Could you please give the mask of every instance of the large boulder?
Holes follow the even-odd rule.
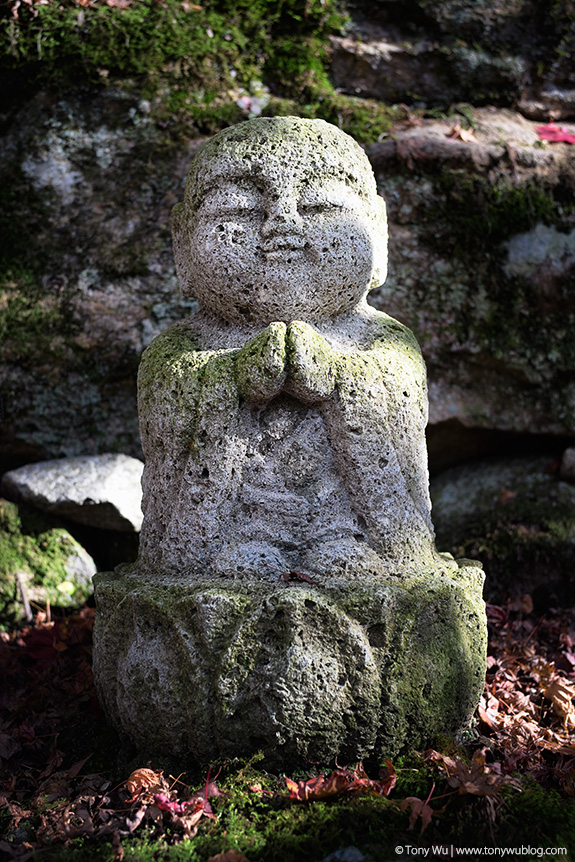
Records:
[[[575,321],[572,284],[575,274],[575,235],[569,203],[575,189],[575,150],[567,143],[548,144],[539,139],[535,123],[511,111],[486,108],[472,112],[471,139],[454,119],[426,120],[398,129],[396,134],[368,149],[389,214],[389,273],[386,283],[372,294],[371,302],[412,328],[421,344],[429,373],[431,425],[454,419],[467,426],[508,431],[570,435],[575,429],[575,353],[571,335]]]

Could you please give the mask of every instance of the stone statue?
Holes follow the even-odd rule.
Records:
[[[427,419],[425,367],[412,332],[366,303],[367,292],[386,278],[387,219],[367,157],[351,138],[322,120],[256,119],[222,131],[204,146],[192,164],[183,203],[173,209],[174,249],[182,291],[197,298],[201,312],[157,337],[143,355],[139,375],[139,408],[145,463],[140,558],[132,568],[99,576],[95,667],[99,692],[113,721],[141,744],[207,759],[219,754],[247,754],[262,747],[271,762],[283,763],[300,755],[364,757],[393,751],[436,726],[454,729],[466,720],[483,688],[485,633],[481,569],[436,552],[431,521],[424,431]],[[169,715],[170,729],[157,734],[161,712]]]
[[[146,464],[142,556],[145,565],[197,575],[253,576],[274,579],[273,569],[304,569],[321,574],[400,571],[429,564],[434,556],[424,432],[427,419],[425,369],[412,332],[366,304],[367,292],[386,278],[386,217],[367,157],[355,142],[324,121],[262,119],[226,130],[204,147],[191,172],[184,202],[174,210],[174,243],[183,292],[197,297],[203,311],[194,318],[165,332],[144,355],[140,372],[140,411]]]

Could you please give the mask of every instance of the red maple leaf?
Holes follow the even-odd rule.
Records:
[[[537,127],[535,129],[541,139],[551,142],[564,142],[570,144],[575,144],[575,135],[568,132],[565,129],[558,127],[552,123]]]
[[[385,773],[381,782],[369,779],[362,765],[358,764],[356,768],[352,770],[345,768],[335,770],[328,776],[321,774],[310,779],[295,781],[285,776],[286,785],[290,793],[290,798],[299,801],[309,801],[348,794],[355,795],[366,793],[387,797],[396,784],[396,774],[390,760],[386,761]]]

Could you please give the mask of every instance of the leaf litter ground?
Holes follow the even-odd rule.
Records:
[[[258,760],[215,763],[204,775],[193,768],[180,774],[176,764],[142,762],[135,751],[128,751],[104,722],[95,694],[91,670],[93,609],[87,607],[72,615],[51,620],[39,612],[33,624],[0,637],[0,860],[114,860],[166,859],[216,862],[321,860],[345,845],[359,848],[365,860],[393,859],[398,845],[445,856],[451,846],[530,846],[533,852],[521,858],[539,858],[540,848],[566,847],[569,855],[547,855],[545,859],[575,857],[575,610],[553,610],[535,619],[529,595],[502,606],[488,605],[490,639],[486,687],[471,730],[461,740],[439,739],[430,751],[410,753],[374,767],[311,764],[307,770],[293,776],[274,776],[258,768]]]

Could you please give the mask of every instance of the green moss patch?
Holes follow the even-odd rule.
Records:
[[[24,618],[24,592],[29,602],[45,606],[48,601],[53,606],[70,606],[81,605],[91,593],[91,581],[89,575],[78,570],[75,561],[89,559],[83,550],[66,530],[52,525],[40,515],[27,507],[0,499],[0,630],[4,630]]]

